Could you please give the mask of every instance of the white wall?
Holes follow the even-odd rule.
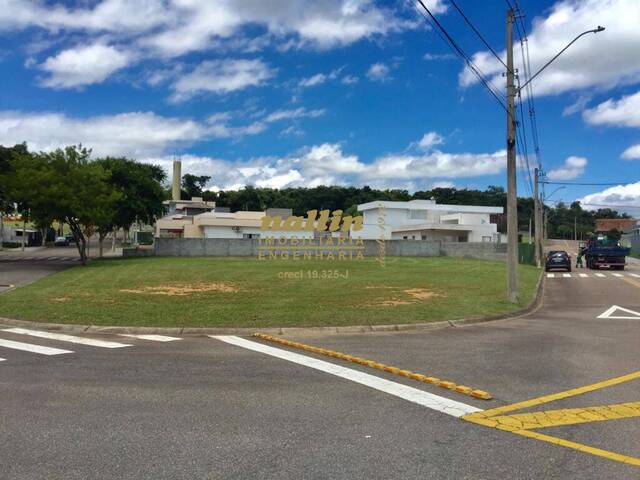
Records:
[[[243,238],[243,234],[253,234],[260,235],[261,238],[271,237],[280,238],[282,237],[287,238],[297,237],[295,238],[313,238],[313,232],[303,231],[282,231],[274,230],[262,231],[260,227],[241,227],[239,232],[234,231],[231,226],[204,226],[204,238]]]

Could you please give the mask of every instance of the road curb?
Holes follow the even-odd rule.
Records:
[[[117,326],[104,326],[61,324],[18,320],[0,317],[0,324],[19,327],[25,327],[49,331],[101,334],[148,334],[171,335],[252,335],[258,330],[263,333],[274,335],[311,335],[324,334],[328,335],[341,334],[365,334],[391,332],[418,332],[434,330],[450,327],[462,327],[499,320],[517,319],[528,315],[538,310],[542,305],[545,280],[542,270],[538,280],[536,295],[531,304],[524,308],[509,313],[424,323],[406,324],[371,325],[311,327],[206,327],[139,327]]]

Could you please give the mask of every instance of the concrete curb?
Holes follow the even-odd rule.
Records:
[[[460,327],[493,321],[521,318],[538,310],[542,305],[544,286],[544,272],[541,271],[538,281],[536,295],[532,303],[525,308],[510,313],[425,323],[378,325],[310,327],[273,327],[269,328],[253,327],[220,328],[214,327],[141,327],[113,326],[103,326],[60,324],[19,320],[0,317],[0,324],[49,331],[55,331],[73,333],[111,334],[148,334],[171,335],[192,335],[196,336],[215,335],[252,335],[258,330],[262,333],[273,335],[361,334],[391,332],[416,332],[427,331],[450,327]]]

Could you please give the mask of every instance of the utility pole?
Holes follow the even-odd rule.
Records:
[[[507,61],[507,166],[507,234],[508,238],[507,249],[508,290],[508,300],[513,303],[518,303],[519,297],[517,269],[518,265],[518,231],[517,208],[516,173],[516,129],[514,105],[516,91],[514,81],[513,52],[513,34],[514,12],[510,8],[507,13],[507,26],[506,39]]]
[[[534,170],[534,223],[535,221],[534,230],[534,237],[535,263],[539,269],[541,266],[541,256],[542,250],[541,246],[542,240],[540,207],[539,184],[539,169],[537,166]]]

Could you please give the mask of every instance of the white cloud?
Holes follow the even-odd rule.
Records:
[[[389,75],[390,71],[389,67],[383,63],[375,63],[370,66],[367,72],[367,76],[370,80],[375,81],[385,81],[389,79]]]
[[[345,84],[346,85],[352,85],[358,82],[359,80],[360,79],[356,76],[352,75],[347,75],[342,78],[341,83]]]
[[[563,109],[562,116],[569,116],[579,112],[582,112],[590,101],[591,101],[592,97],[591,95],[580,95],[575,101],[575,102],[567,106]]]
[[[0,113],[0,144],[10,145],[27,141],[31,150],[40,150],[49,151],[69,145],[81,143],[86,146],[93,149],[96,155],[126,155],[139,156],[159,153],[172,146],[181,145],[202,139],[208,135],[208,127],[193,121],[175,118],[161,117],[149,112],[136,112],[85,118],[72,118],[56,113],[25,113],[6,111]]]
[[[249,124],[239,124],[238,119],[246,114],[239,112],[220,112],[212,115],[202,122],[176,117],[163,117],[150,112],[132,112],[83,118],[71,117],[58,113],[29,113],[13,111],[0,111],[0,144],[9,145],[27,142],[30,149],[48,151],[67,146],[81,143],[87,147],[92,148],[95,155],[125,155],[135,157],[143,157],[163,155],[167,150],[214,138],[237,138],[261,133],[268,128],[269,124],[286,120],[300,120],[304,118],[317,118],[325,113],[324,109],[307,110],[301,107],[294,110],[278,110],[268,114],[261,112]],[[299,130],[286,133],[295,134]]]
[[[57,2],[53,4],[38,0],[1,0],[0,5],[0,29],[7,30],[21,29],[32,26],[44,28],[53,31],[64,29],[76,31],[103,32],[114,32],[123,33],[127,32],[140,33],[168,23],[171,19],[171,14],[163,0],[106,0],[94,2],[94,8],[68,8]]]
[[[574,156],[571,156],[567,158],[562,166],[553,169],[548,172],[547,177],[551,180],[570,180],[578,177],[582,175],[588,162],[586,158]]]
[[[0,29],[12,30],[35,26],[54,32],[59,30],[125,34],[140,37],[140,43],[165,55],[173,56],[209,49],[218,40],[241,36],[241,29],[247,25],[260,25],[273,37],[285,44],[291,43],[297,46],[310,45],[323,48],[345,45],[367,38],[410,27],[414,24],[401,17],[402,8],[395,10],[378,6],[373,0],[306,0],[303,5],[297,0],[281,0],[276,2],[209,0],[99,0],[91,2],[79,2],[75,8],[38,0],[1,0]],[[430,0],[431,7],[440,12],[445,9],[441,0]]]
[[[632,95],[624,96],[618,100],[609,99],[594,108],[583,111],[583,117],[586,122],[595,125],[605,125],[635,127],[640,127],[640,91]]]
[[[307,117],[312,118],[316,118],[325,114],[326,111],[323,109],[307,110],[302,107],[296,109],[290,110],[277,110],[273,112],[266,116],[264,120],[269,123],[281,120],[286,120],[303,118]]]
[[[417,142],[417,147],[425,151],[430,149],[431,147],[443,144],[444,142],[443,137],[436,132],[429,132],[424,134],[422,138]]]
[[[621,158],[625,160],[635,160],[640,159],[640,144],[636,144],[628,148],[622,153]]]
[[[318,85],[324,83],[328,80],[328,76],[324,74],[320,73],[307,78],[302,79],[299,83],[299,86],[304,87],[310,87]]]
[[[579,200],[584,207],[590,209],[606,208],[606,206],[611,206],[611,208],[621,211],[626,211],[620,206],[629,206],[629,213],[633,210],[637,215],[640,202],[640,182],[611,187],[599,192],[587,195]]]
[[[439,188],[455,188],[455,184],[453,182],[447,181],[440,181],[438,182],[434,182],[431,187],[432,189]]]
[[[602,24],[607,29],[603,32],[584,36],[573,45],[533,82],[534,92],[538,95],[551,95],[587,88],[609,88],[619,85],[640,82],[640,30],[637,25],[640,14],[640,3],[636,0],[561,0],[554,5],[547,16],[534,18],[532,32],[528,35],[532,74],[537,71],[550,59],[579,34]],[[488,51],[473,54],[473,62],[486,74],[492,76],[496,84],[502,84],[501,74],[504,68]],[[474,75],[466,69],[460,73],[460,85],[467,86],[478,82]],[[521,56],[515,55],[516,66],[522,73]]]
[[[191,72],[179,78],[172,86],[174,92],[171,98],[174,101],[182,101],[204,92],[209,92],[219,94],[231,92],[261,85],[275,74],[265,63],[258,59],[251,60],[237,59],[226,59],[222,60],[203,61]]]
[[[70,88],[103,82],[113,73],[127,66],[132,59],[130,54],[110,46],[99,44],[94,44],[88,46],[72,48],[63,51],[52,57],[47,58],[40,68],[49,73],[50,77],[43,81],[43,85],[54,88]]]
[[[390,155],[379,157],[368,163],[363,162],[357,155],[345,153],[341,144],[334,143],[325,143],[301,149],[285,157],[261,157],[248,160],[233,161],[187,155],[182,156],[184,172],[200,175],[208,175],[213,178],[207,188],[214,190],[239,189],[246,185],[269,186],[276,188],[327,185],[368,185],[378,188],[403,188],[413,190],[421,188],[450,187],[454,183],[441,179],[469,177],[499,174],[506,169],[506,154],[504,150],[486,154],[432,152],[425,155]],[[172,156],[146,158],[145,162],[161,164],[170,175]]]
[[[451,60],[456,58],[455,55],[449,53],[443,54],[435,54],[427,52],[423,55],[423,59],[429,61]]]

